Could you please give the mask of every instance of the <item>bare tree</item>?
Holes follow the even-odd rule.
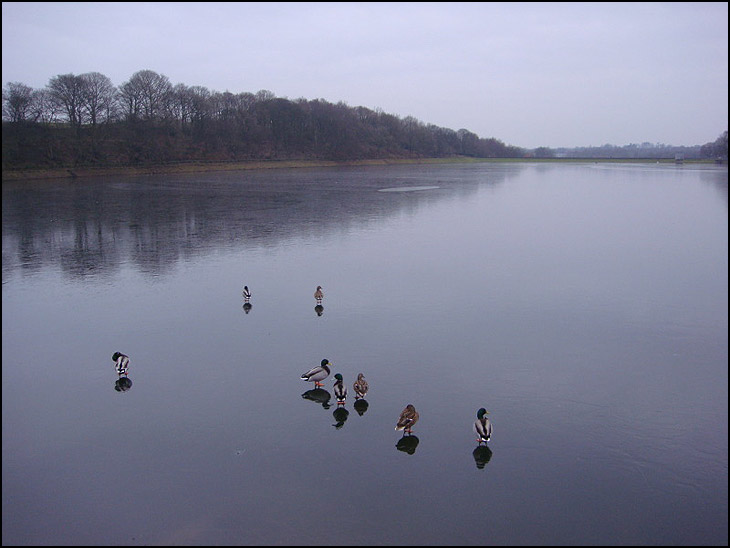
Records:
[[[173,98],[173,87],[168,78],[151,70],[142,70],[135,73],[128,82],[124,83],[120,88],[125,114],[129,117],[134,118],[139,117],[145,120],[159,120],[171,113],[171,102]]]
[[[217,107],[216,117],[221,120],[228,121],[236,118],[237,108],[238,103],[237,96],[228,91],[225,92],[221,93],[216,92],[213,96],[216,101]]]
[[[136,120],[140,118],[141,114],[141,106],[142,102],[141,91],[131,80],[124,83],[119,87],[119,106],[124,117],[129,120]]]
[[[212,109],[211,92],[205,86],[191,86],[189,89],[191,104],[191,113],[193,122],[201,123],[207,121],[210,117],[212,113]]]
[[[19,82],[9,82],[6,87],[2,89],[2,119],[12,122],[20,122],[32,120],[33,92],[32,88]]]
[[[46,124],[54,123],[58,121],[58,117],[62,114],[48,89],[33,90],[31,112],[33,121]]]
[[[175,85],[172,91],[170,102],[170,111],[173,117],[180,122],[181,126],[185,127],[190,122],[192,114],[192,102],[190,90],[185,84],[180,83],[180,84]]]
[[[85,92],[85,80],[81,77],[70,74],[56,76],[51,78],[47,87],[50,93],[52,98],[60,108],[62,108],[67,117],[68,121],[74,126],[79,127],[83,122],[83,108]]]
[[[249,113],[255,103],[256,99],[255,95],[249,92],[241,92],[236,96],[237,98],[238,109],[239,115],[242,113]]]
[[[84,83],[83,92],[83,107],[88,117],[89,122],[93,125],[102,122],[109,121],[114,115],[117,90],[108,77],[98,72],[91,72],[80,75]]]
[[[460,142],[461,148],[460,153],[464,155],[473,156],[477,156],[477,147],[479,139],[479,136],[463,128],[457,131],[457,136]]]
[[[272,91],[263,89],[258,91],[255,95],[256,101],[263,102],[272,100],[277,97]]]

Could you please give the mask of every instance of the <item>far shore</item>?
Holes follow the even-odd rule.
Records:
[[[488,158],[452,157],[448,158],[393,159],[352,160],[348,161],[310,160],[258,160],[235,162],[194,162],[144,166],[110,167],[81,167],[67,168],[2,170],[2,181],[19,181],[45,179],[70,179],[92,177],[194,173],[228,171],[257,170],[269,169],[391,165],[406,164],[482,163],[527,162],[533,163],[554,162],[667,163],[675,164],[675,159],[579,158]],[[684,163],[715,163],[711,160],[685,160]]]

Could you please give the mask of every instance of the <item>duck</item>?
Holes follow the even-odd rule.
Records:
[[[334,387],[334,394],[337,400],[338,405],[344,405],[347,394],[347,389],[344,384],[342,374],[338,373],[334,375],[335,380]]]
[[[331,370],[330,368],[333,364],[327,359],[323,359],[320,365],[314,367],[300,376],[302,380],[315,383],[315,387],[320,387],[325,386],[320,381],[324,380],[330,374]]]
[[[491,437],[492,429],[491,423],[486,415],[489,415],[485,408],[480,408],[477,412],[477,418],[474,423],[474,430],[477,435],[477,441],[480,445],[489,441]]]
[[[404,430],[406,433],[411,434],[411,429],[416,423],[419,419],[419,415],[415,408],[412,404],[408,404],[401,413],[399,417],[396,425],[394,430]]]
[[[355,392],[355,396],[356,400],[362,398],[364,398],[367,393],[369,389],[369,386],[362,373],[359,373],[356,381],[354,382],[353,387]]]
[[[130,361],[128,356],[119,352],[115,352],[112,356],[112,359],[115,363],[115,367],[117,372],[120,377],[123,375],[128,376],[129,362]]]
[[[242,294],[247,303],[249,301],[251,297],[251,293],[248,287],[246,286],[244,286]]]
[[[317,304],[321,304],[322,301],[324,296],[322,289],[322,287],[318,285],[314,293],[314,298],[316,299],[317,303]]]

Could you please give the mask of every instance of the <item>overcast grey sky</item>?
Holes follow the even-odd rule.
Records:
[[[371,108],[457,130],[463,127],[479,135],[526,148],[641,143],[692,145],[713,141],[728,128],[728,3],[395,3],[82,3],[2,2],[2,84],[21,82],[34,88],[44,88],[52,76],[99,71],[119,86],[141,69],[150,69],[168,77],[172,84],[200,85],[216,91],[252,92],[267,88],[279,97],[318,99]]]

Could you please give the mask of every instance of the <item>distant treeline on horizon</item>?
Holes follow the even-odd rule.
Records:
[[[53,168],[83,166],[132,166],[201,161],[220,162],[268,159],[287,160],[341,160],[466,157],[485,158],[569,157],[584,158],[670,158],[680,155],[686,158],[727,158],[727,130],[714,142],[692,146],[674,146],[645,143],[637,145],[553,149],[546,147],[526,149],[506,144],[495,138],[483,138],[466,129],[454,130],[425,123],[411,116],[405,118],[360,106],[352,108],[343,102],[331,103],[323,99],[290,99],[278,97],[269,90],[237,93],[212,91],[202,86],[172,85],[167,77],[150,70],[140,70],[117,88],[107,76],[97,72],[53,76],[44,89],[35,89],[18,82],[9,82],[3,89],[2,169]]]

